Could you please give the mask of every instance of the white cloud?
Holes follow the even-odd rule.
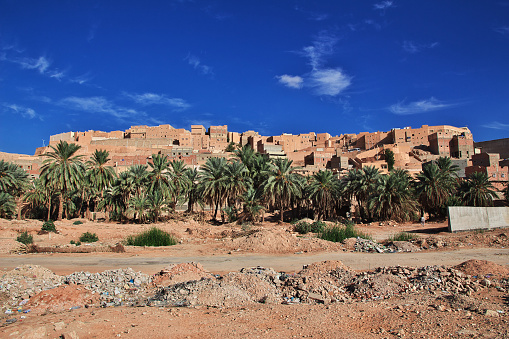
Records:
[[[376,10],[384,10],[391,7],[394,7],[394,5],[393,1],[392,1],[386,0],[388,1],[381,1],[380,3],[374,4],[373,8]]]
[[[88,82],[93,78],[87,73],[84,74],[73,78],[69,78],[69,81],[73,83],[77,83],[81,85],[86,83]]]
[[[313,88],[315,93],[318,95],[324,95],[335,96],[339,94],[351,85],[351,77],[345,75],[341,69],[337,68],[338,69],[327,69],[315,70],[311,73],[309,77],[309,81],[306,85]]]
[[[491,129],[504,130],[508,130],[509,132],[509,124],[499,123],[501,122],[495,121],[490,123],[482,125],[482,127],[488,128]]]
[[[183,110],[188,108],[192,106],[183,99],[179,98],[169,98],[163,94],[146,93],[142,94],[133,94],[123,93],[128,97],[135,101],[137,103],[145,106],[150,105],[163,105],[171,107],[175,109]]]
[[[40,118],[38,114],[31,108],[21,106],[14,104],[2,103],[2,105],[5,109],[3,110],[9,112],[18,114],[25,118],[33,119],[34,118]]]
[[[494,29],[497,32],[504,35],[509,35],[509,26],[501,26],[503,27],[498,27]]]
[[[189,65],[190,65],[201,73],[205,75],[213,75],[213,68],[202,63],[201,62],[199,58],[193,55],[189,54],[184,60],[187,60]]]
[[[311,88],[313,93],[320,96],[326,95],[331,96],[337,96],[351,85],[352,77],[347,75],[341,68],[335,67],[336,68],[325,67],[326,57],[334,53],[334,48],[338,40],[336,36],[324,31],[317,38],[312,45],[304,47],[299,54],[309,59],[309,65],[312,67],[310,72],[301,76],[293,76],[285,74],[276,77],[281,83],[288,87],[295,88],[299,88],[306,87]]]
[[[44,74],[45,72],[49,67],[51,63],[50,61],[43,56],[40,57],[36,59],[34,58],[21,58],[13,59],[12,61],[20,65],[22,68],[27,69],[35,69],[39,71],[39,73]]]
[[[408,53],[413,54],[418,53],[424,50],[425,49],[432,49],[438,46],[439,44],[438,42],[434,42],[429,44],[422,44],[411,41],[404,41],[402,45],[403,50]]]
[[[299,89],[302,88],[303,84],[303,78],[299,76],[293,76],[285,74],[283,75],[275,77],[279,80],[279,82],[288,87],[293,88]]]
[[[436,99],[432,96],[431,98],[419,101],[407,103],[403,101],[396,104],[391,105],[388,109],[393,113],[399,115],[407,115],[418,114],[438,110],[455,106],[458,104],[450,103],[445,103]]]
[[[120,119],[128,118],[146,114],[143,112],[139,112],[133,109],[128,108],[120,107],[111,102],[103,97],[68,97],[63,99],[58,103],[62,106],[79,111],[91,113],[108,114]]]

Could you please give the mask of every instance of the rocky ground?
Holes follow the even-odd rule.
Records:
[[[509,244],[507,229],[503,230],[450,234],[445,231],[446,223],[398,225],[394,223],[357,225],[360,230],[371,235],[375,241],[351,239],[340,245],[317,239],[313,234],[301,235],[294,232],[292,225],[267,223],[249,227],[230,224],[217,226],[192,220],[181,220],[158,224],[163,229],[174,234],[180,241],[179,245],[162,248],[138,248],[117,245],[128,236],[147,229],[152,225],[121,224],[72,220],[55,223],[59,233],[39,234],[42,222],[33,220],[21,221],[0,220],[0,267],[4,269],[0,283],[0,337],[43,338],[173,337],[177,338],[214,337],[351,337],[355,338],[430,337],[509,337],[508,314],[509,270],[506,259],[503,265],[481,260],[468,260],[453,266],[432,265],[419,267],[387,266],[361,271],[354,270],[337,261],[311,262],[298,271],[276,270],[269,267],[251,267],[223,272],[209,272],[200,264],[191,262],[172,265],[147,274],[129,268],[89,271],[71,270],[73,257],[86,255],[78,252],[109,252],[123,250],[115,256],[152,255],[179,256],[243,254],[266,254],[289,257],[300,253],[373,252],[372,256],[385,255],[381,252],[407,251],[423,253],[468,248],[499,248],[502,252]],[[41,266],[28,264],[7,270],[9,258],[44,256],[48,253],[22,254],[26,249],[14,240],[19,232],[26,231],[33,235],[37,246],[69,262],[69,269],[54,272]],[[99,243],[77,246],[69,244],[86,231],[98,234]],[[409,242],[384,241],[402,230],[418,234],[418,238]]]

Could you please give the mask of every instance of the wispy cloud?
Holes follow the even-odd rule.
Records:
[[[303,78],[299,76],[293,76],[285,74],[280,76],[276,76],[280,83],[288,87],[293,88],[299,89],[302,88],[303,84]]]
[[[496,27],[494,30],[498,33],[505,35],[509,35],[509,26],[502,26],[500,27]]]
[[[395,7],[394,2],[389,0],[385,1],[382,1],[373,5],[373,9],[376,10],[382,10],[380,11],[386,10],[386,9],[391,7]]]
[[[140,112],[136,110],[119,106],[103,97],[76,97],[72,96],[60,100],[59,105],[73,110],[96,114],[107,114],[120,119],[137,117],[146,115],[145,112]]]
[[[75,83],[82,85],[88,82],[94,78],[88,73],[86,73],[79,76],[74,77],[70,78],[69,79],[70,82]]]
[[[205,75],[209,75],[213,76],[213,71],[212,67],[203,64],[199,58],[191,54],[188,54],[185,59],[188,63],[190,65],[196,70]]]
[[[95,23],[93,24],[92,24],[87,36],[87,41],[90,42],[95,38],[96,33],[99,26],[99,25]]]
[[[437,42],[426,44],[417,43],[412,41],[404,41],[402,45],[403,50],[408,53],[413,54],[421,52],[426,49],[431,49],[435,48],[439,46],[439,43]]]
[[[37,118],[41,119],[41,117],[36,113],[34,109],[14,104],[7,103],[3,103],[1,104],[4,108],[4,112],[8,112],[21,115],[23,118],[34,119],[32,118]]]
[[[337,96],[351,85],[352,77],[348,76],[341,68],[337,67],[332,68],[326,66],[326,57],[332,55],[336,44],[339,39],[336,35],[330,34],[327,32],[322,32],[312,44],[303,48],[298,53],[308,59],[312,70],[308,73],[303,75],[289,75],[287,74],[276,76],[280,83],[288,87],[298,89],[304,87],[311,88],[313,94],[320,96]]]
[[[153,105],[162,105],[166,106],[171,107],[177,110],[183,110],[187,109],[192,106],[183,99],[179,98],[168,98],[166,95],[162,94],[147,93],[141,94],[135,94],[123,93],[128,97],[137,103],[144,106]]]
[[[388,108],[391,112],[397,115],[410,115],[423,113],[433,111],[449,108],[457,105],[457,103],[448,103],[438,100],[433,97],[423,100],[406,103],[405,100],[392,105]]]
[[[495,121],[490,123],[482,125],[482,127],[499,130],[508,130],[509,132],[509,124],[499,123],[501,122]]]

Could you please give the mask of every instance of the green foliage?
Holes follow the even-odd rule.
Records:
[[[177,240],[170,234],[155,227],[154,227],[147,231],[142,233],[135,236],[129,236],[126,240],[126,244],[132,246],[169,246],[177,244]]]
[[[56,229],[54,222],[51,220],[47,220],[49,221],[44,222],[41,228],[42,231],[52,232],[56,233],[57,232]]]
[[[316,221],[312,223],[309,223],[305,221],[299,221],[301,222],[297,222],[294,226],[294,231],[298,232],[300,234],[306,234],[310,232],[317,233],[318,233],[322,232],[325,228],[325,223],[321,221]]]
[[[228,206],[223,209],[225,213],[226,213],[228,218],[228,222],[234,222],[238,220],[238,213],[237,209],[233,206]]]
[[[394,165],[395,161],[394,157],[394,153],[392,150],[388,149],[386,149],[385,152],[385,161],[387,162],[388,166],[388,170],[391,171],[394,169]]]
[[[322,239],[334,242],[341,242],[346,239],[356,237],[367,239],[371,239],[372,238],[368,235],[356,230],[353,223],[348,223],[343,226],[337,225],[323,229],[323,231],[318,234],[318,237]]]
[[[71,239],[70,244],[75,244],[73,245],[80,246],[81,244],[81,242],[80,241],[74,242],[76,241],[72,240]]]
[[[78,225],[83,224],[83,222],[79,220],[75,221],[74,220],[73,225]]]
[[[9,194],[4,192],[0,192],[0,217],[7,218],[11,218],[16,212],[16,205],[14,197],[13,197]]]
[[[463,180],[460,186],[459,193],[461,195],[462,199],[466,206],[485,207],[493,206],[493,202],[497,197],[496,189],[489,180],[487,173],[478,172],[474,172],[465,180]]]
[[[16,240],[17,241],[26,245],[34,243],[33,242],[33,236],[28,234],[28,233],[26,230],[19,235],[18,236]]]
[[[236,144],[234,142],[230,142],[227,147],[226,146],[225,152],[234,152],[236,149]]]
[[[98,236],[94,233],[86,232],[81,235],[79,239],[80,242],[87,243],[95,242],[99,240]]]
[[[412,233],[404,232],[400,232],[396,234],[395,234],[388,239],[388,241],[408,241],[413,240],[418,238],[418,236]]]

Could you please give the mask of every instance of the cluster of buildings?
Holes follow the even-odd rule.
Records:
[[[366,166],[375,166],[382,172],[388,173],[388,166],[385,157],[386,150],[390,149],[394,155],[394,167],[408,170],[412,174],[420,172],[424,163],[434,160],[441,156],[449,156],[460,169],[460,176],[465,176],[473,172],[485,172],[496,185],[501,187],[508,181],[509,171],[509,139],[504,139],[474,143],[472,134],[467,127],[455,127],[447,125],[395,128],[387,132],[360,133],[332,136],[328,133],[284,134],[276,136],[262,136],[253,130],[240,133],[228,131],[227,126],[211,126],[207,129],[201,125],[192,125],[190,130],[174,128],[170,125],[150,126],[132,126],[124,131],[104,131],[68,132],[51,136],[48,146],[37,148],[34,156],[0,153],[0,159],[17,163],[34,176],[38,176],[44,159],[41,155],[47,152],[61,140],[78,144],[81,148],[79,153],[88,157],[96,150],[108,150],[111,160],[109,164],[119,173],[136,164],[144,165],[150,161],[152,154],[165,154],[172,160],[181,160],[190,167],[199,167],[212,157],[230,158],[234,154],[226,151],[230,144],[237,146],[249,145],[256,151],[269,157],[288,157],[303,175],[308,175],[323,169],[328,169],[340,175],[353,168],[362,168]]]

